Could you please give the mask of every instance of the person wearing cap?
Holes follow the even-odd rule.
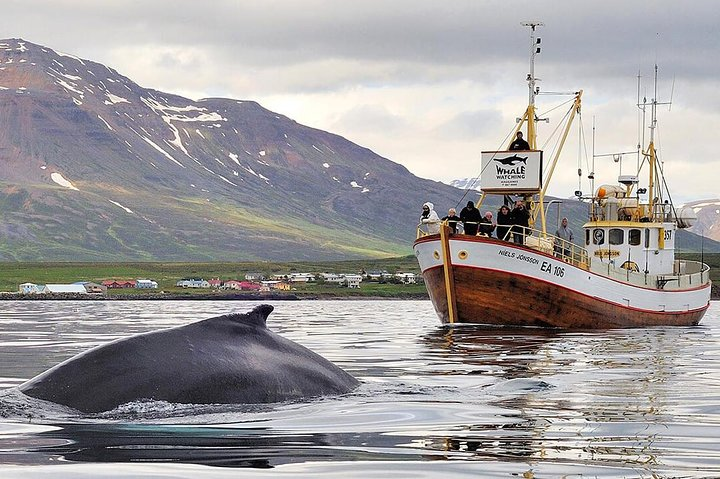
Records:
[[[463,223],[464,229],[465,234],[474,236],[477,235],[478,230],[478,226],[482,216],[479,210],[474,205],[473,201],[468,201],[466,206],[461,210],[460,217]]]

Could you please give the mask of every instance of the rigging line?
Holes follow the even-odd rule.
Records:
[[[657,164],[661,174],[662,183],[665,189],[673,215],[677,223],[678,218],[676,209],[670,193],[669,187],[668,187],[664,173],[663,167],[661,162]]]
[[[554,157],[557,150],[559,150],[559,144],[561,141],[561,135],[556,135],[557,131],[562,127],[564,127],[569,120],[569,116],[572,112],[572,108],[568,110],[563,118],[558,124],[543,146],[547,146],[551,139],[555,138],[555,143],[550,151],[551,153],[550,157]],[[545,176],[542,180],[543,184],[546,182],[549,174],[547,171]]]
[[[590,167],[589,160],[590,155],[588,153],[587,147],[587,143],[585,140],[585,136],[584,125],[582,119],[581,113],[578,114],[579,118],[581,131],[580,136],[580,140],[584,149],[585,163],[588,173],[592,172]]]
[[[586,141],[585,140],[585,136],[584,125],[582,119],[582,113],[578,112],[579,136],[578,140],[580,153],[579,152],[578,164],[581,169],[582,165],[582,160],[584,156],[587,171],[589,172],[588,154]],[[579,176],[579,190],[582,191],[582,173]]]
[[[558,130],[565,126],[569,116],[572,112],[572,108],[567,111],[561,120],[549,136],[543,145],[542,144],[543,148],[547,146],[556,134],[557,134]],[[556,143],[559,139],[559,137],[556,141]]]
[[[572,103],[576,100],[574,96],[573,98],[561,103],[550,109],[544,112],[538,114],[538,116],[544,116],[568,104],[568,103]]]

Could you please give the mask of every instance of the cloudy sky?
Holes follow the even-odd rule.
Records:
[[[720,159],[715,144],[720,125],[720,11],[715,0],[596,1],[432,0],[214,0],[202,3],[196,0],[3,0],[0,21],[0,38],[18,38],[108,65],[143,86],[183,95],[190,98],[221,97],[253,100],[298,122],[337,133],[402,165],[418,176],[443,181],[479,175],[481,151],[498,149],[526,107],[529,35],[522,22],[541,21],[542,50],[535,69],[543,92],[585,91],[581,127],[575,127],[549,193],[566,197],[578,188],[578,162],[585,176],[593,163],[592,155],[635,150],[638,142],[638,73],[641,77],[641,97],[654,98],[653,65],[659,64],[658,99],[673,102],[672,107],[661,106],[657,140],[673,198],[677,201],[720,197]],[[554,109],[568,97],[545,95],[537,99],[539,112],[549,111],[550,123],[540,125],[540,136],[553,132],[566,108]],[[595,158],[595,176],[614,183],[617,172],[611,158]],[[636,158],[626,154],[622,160],[624,174],[635,173]],[[590,191],[586,179],[580,189]]]

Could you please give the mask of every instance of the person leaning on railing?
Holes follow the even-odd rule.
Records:
[[[480,212],[475,206],[473,201],[468,201],[466,206],[461,210],[460,217],[463,223],[465,234],[474,236],[477,235],[478,229],[478,224],[482,217]]]
[[[451,207],[448,211],[448,215],[442,218],[441,221],[446,221],[448,225],[451,229],[453,234],[457,234],[457,228],[458,224],[462,219],[456,215],[456,209]]]
[[[513,241],[517,244],[525,244],[525,237],[529,231],[529,219],[530,215],[522,201],[518,200],[515,204],[515,207],[511,213],[513,228]]]
[[[512,216],[510,210],[507,205],[502,205],[498,211],[496,219],[497,229],[496,227],[496,232],[498,239],[509,241],[508,235],[511,229],[512,221]]]
[[[420,219],[420,223],[426,225],[428,234],[438,234],[440,231],[440,220],[437,214],[434,210],[434,206],[432,202],[427,202],[423,204],[423,210]]]
[[[480,233],[491,238],[492,234],[496,227],[495,223],[493,221],[493,215],[491,211],[487,211],[484,216],[480,221],[479,227]]]

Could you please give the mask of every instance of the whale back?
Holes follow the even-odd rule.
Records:
[[[359,384],[356,379],[326,359],[301,345],[279,335],[267,328],[266,321],[274,307],[261,304],[248,313],[224,315],[169,329],[140,334],[101,345],[70,358],[19,386],[20,391],[29,396],[69,406],[84,412],[94,413],[113,409],[119,405],[138,400],[161,400],[175,403],[198,404],[250,404],[279,402],[349,392]]]

